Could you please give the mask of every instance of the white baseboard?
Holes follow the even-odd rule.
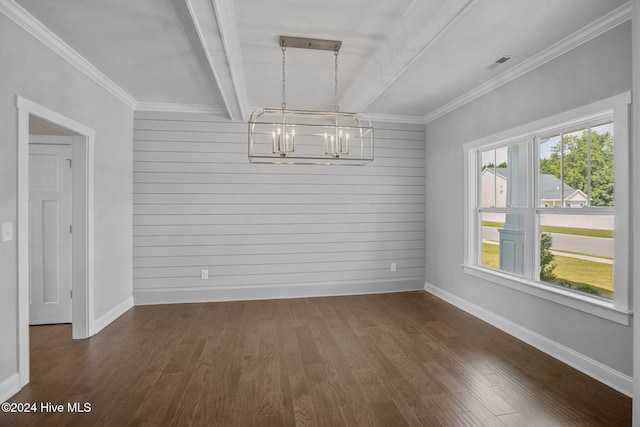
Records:
[[[316,284],[300,284],[269,286],[223,287],[193,288],[149,289],[134,290],[133,295],[136,305],[183,303],[212,302],[253,300],[282,299],[329,296],[369,294],[423,290],[422,279],[407,279],[398,281],[343,282]]]
[[[20,384],[19,375],[18,373],[14,373],[6,379],[0,383],[0,404],[6,401],[15,394],[21,389]]]
[[[433,285],[425,282],[424,289],[428,292],[482,320],[503,331],[517,338],[572,367],[626,395],[632,398],[633,390],[633,378],[630,377],[607,366],[578,352],[517,324],[494,313]]]
[[[131,308],[133,307],[134,301],[133,297],[130,297],[100,317],[94,320],[91,325],[89,336],[95,335]]]

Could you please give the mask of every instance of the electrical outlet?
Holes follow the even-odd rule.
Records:
[[[391,263],[390,266],[390,271],[393,272],[397,271],[397,264],[395,263]]]
[[[207,280],[209,278],[209,274],[208,270],[201,270],[201,279],[203,280]]]

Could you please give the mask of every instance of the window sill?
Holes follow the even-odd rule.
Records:
[[[632,316],[632,312],[624,310],[614,306],[613,302],[606,301],[558,288],[541,284],[519,277],[497,271],[475,266],[463,265],[464,272],[472,276],[476,277],[540,298],[624,325],[629,326]]]

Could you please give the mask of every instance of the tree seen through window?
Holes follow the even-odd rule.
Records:
[[[545,140],[555,143],[550,148],[548,157],[541,153],[539,174],[550,174],[561,180],[564,184],[581,191],[589,196],[590,206],[614,206],[614,140],[612,130],[612,122],[599,126],[561,135],[563,137],[549,138]]]

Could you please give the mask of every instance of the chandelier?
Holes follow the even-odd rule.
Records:
[[[248,143],[248,156],[251,163],[293,164],[359,165],[363,165],[374,160],[373,128],[370,121],[364,114],[343,112],[339,111],[337,95],[338,87],[338,55],[342,42],[338,41],[280,36],[279,41],[282,52],[282,101],[281,108],[258,108],[251,114],[248,124],[249,128]],[[321,111],[286,109],[286,51],[288,47],[333,51],[334,55],[334,93],[335,107],[333,111]]]

